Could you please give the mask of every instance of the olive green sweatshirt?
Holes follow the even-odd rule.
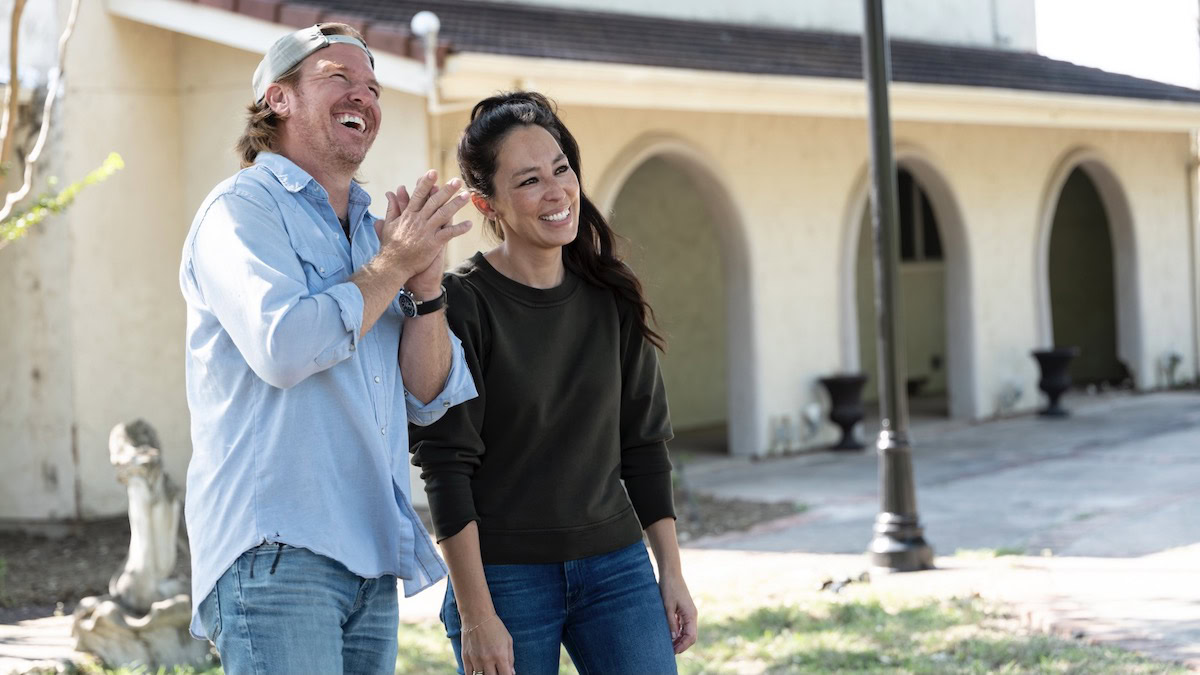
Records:
[[[479,397],[449,409],[443,418],[428,427],[410,427],[414,465],[421,467],[438,541],[454,535],[471,521],[477,521],[484,564],[514,564],[559,562],[610,552],[640,540],[643,528],[674,513],[667,442],[672,436],[665,393],[654,347],[639,332],[632,305],[567,271],[563,284],[551,289],[533,289],[501,275],[478,253],[446,276],[449,326],[461,340]]]

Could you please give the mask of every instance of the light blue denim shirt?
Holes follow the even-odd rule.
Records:
[[[194,449],[187,476],[186,519],[192,555],[193,636],[207,637],[194,612],[227,568],[245,551],[266,541],[303,547],[333,559],[366,579],[391,573],[404,580],[405,595],[412,595],[446,575],[445,567],[410,504],[407,421],[426,426],[440,418],[448,407],[477,396],[458,338],[451,334],[452,368],[442,393],[426,405],[404,390],[397,354],[404,318],[395,300],[361,340],[363,297],[349,277],[380,249],[366,192],[352,183],[349,204],[350,240],[345,235],[321,184],[280,154],[261,153],[256,164],[220,183],[201,205],[184,244],[179,281],[187,303],[186,382]]]

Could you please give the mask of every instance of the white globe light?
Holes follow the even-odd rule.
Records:
[[[437,33],[440,29],[440,21],[437,15],[430,11],[421,11],[414,15],[410,24],[412,33],[420,37],[424,37],[427,35]]]

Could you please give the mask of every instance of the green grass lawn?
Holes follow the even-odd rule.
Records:
[[[827,593],[808,595],[800,603],[760,608],[741,614],[710,617],[702,621],[699,643],[678,659],[681,673],[1037,673],[1090,674],[1185,673],[1185,669],[1157,662],[1123,650],[1023,631],[1014,618],[978,598],[939,600],[882,597],[867,588],[848,587],[840,594]],[[434,621],[401,625],[396,673],[454,673],[454,661],[440,624]],[[564,652],[560,673],[576,673]],[[147,672],[136,670],[105,671],[89,671],[133,675]],[[174,675],[190,674],[196,671],[178,671]],[[204,673],[220,673],[219,668]]]
[[[1083,642],[1021,631],[1013,618],[975,597],[947,601],[882,598],[867,589],[847,588],[841,595],[823,594],[800,604],[768,607],[702,622],[699,643],[678,659],[681,673],[1049,673],[1095,674],[1182,673],[1187,671],[1114,648],[1089,645]],[[439,623],[401,626],[397,673],[454,673],[453,659]],[[560,673],[576,673],[564,653]]]

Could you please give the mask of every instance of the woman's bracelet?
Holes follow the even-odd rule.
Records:
[[[493,615],[476,624],[476,625],[463,631],[462,635],[466,635],[475,630],[492,619],[493,618],[497,618],[498,614],[493,614]]]

